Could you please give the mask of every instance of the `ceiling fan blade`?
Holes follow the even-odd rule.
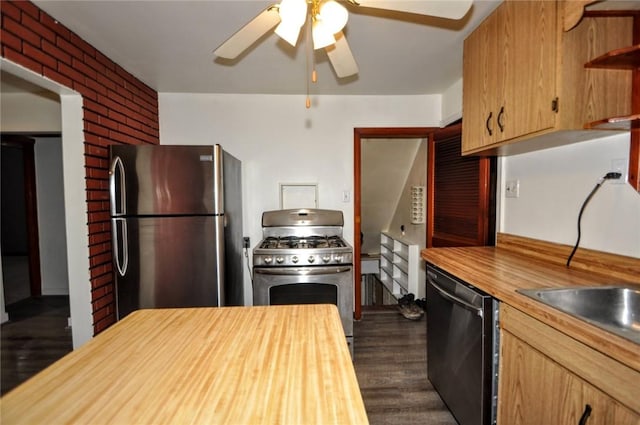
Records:
[[[382,9],[439,17],[450,19],[460,19],[466,15],[474,0],[423,0],[419,1],[415,0],[356,0],[356,3],[363,7]]]
[[[278,12],[278,8],[274,4],[263,11],[247,24],[239,30],[218,47],[214,52],[216,56],[228,59],[234,59],[266,33],[277,25],[280,21],[280,17]]]
[[[358,66],[352,53],[346,38],[342,32],[339,32],[335,34],[336,43],[326,47],[325,50],[334,69],[338,78],[344,78],[358,73]]]

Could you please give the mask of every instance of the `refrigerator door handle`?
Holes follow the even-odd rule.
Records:
[[[110,196],[112,200],[111,205],[111,216],[126,214],[126,196],[125,173],[123,162],[119,156],[115,156],[112,161],[109,173],[109,186]],[[120,206],[120,210],[118,210],[118,206]],[[119,183],[118,187],[115,186]]]
[[[126,219],[122,218],[112,218],[113,236],[113,243],[114,257],[117,270],[120,276],[124,277],[127,271],[129,258],[128,253],[128,240]],[[122,254],[123,258],[121,263],[120,259],[120,238],[119,240],[120,229],[122,229]]]
[[[213,154],[213,162],[214,166],[213,171],[213,182],[214,198],[213,213],[217,215],[221,215],[225,212],[223,191],[224,183],[224,163],[223,158],[224,154],[221,145],[214,145]]]
[[[215,233],[216,258],[215,260],[217,265],[216,270],[217,291],[218,305],[219,307],[225,306],[225,254],[224,225],[225,216],[215,216],[215,226],[216,228]]]

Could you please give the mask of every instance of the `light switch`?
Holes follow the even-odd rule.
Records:
[[[508,180],[507,182],[506,180],[505,191],[505,197],[510,198],[518,198],[519,196],[519,180]]]

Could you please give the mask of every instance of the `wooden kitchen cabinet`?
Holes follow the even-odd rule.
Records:
[[[496,92],[497,88],[497,37],[496,37],[498,13],[493,13],[464,41],[463,70],[463,85],[464,89],[463,102],[463,111],[462,134],[473,134],[474,137],[462,137],[462,151],[474,150],[494,143],[496,139],[494,109],[498,101]]]
[[[640,67],[640,45],[625,47],[611,51],[592,60],[585,64],[585,68],[592,68],[633,71],[637,72]],[[608,117],[601,120],[584,124],[586,128],[593,128],[630,129],[633,121],[640,121],[640,113],[635,113],[632,110],[632,114],[623,116]]]
[[[581,400],[581,383],[579,379],[542,354],[508,332],[504,332],[501,336],[501,366],[502,370],[500,374],[499,411],[498,424],[578,424],[576,418],[580,416]]]
[[[500,312],[501,336],[498,406],[498,425],[580,424],[589,425],[603,424],[640,425],[640,407],[634,387],[640,378],[640,372],[631,369],[511,307],[502,304]],[[584,423],[580,421],[589,405],[590,416]]]
[[[632,36],[632,18],[622,17],[600,18],[585,18],[569,32],[562,32],[562,1],[522,1],[506,0],[465,40],[463,62],[463,111],[462,154],[514,154],[611,134],[603,130],[584,130],[584,124],[608,117],[630,114],[631,108],[631,76],[625,74],[594,69],[585,69],[584,64],[593,58],[618,47],[631,44]]]

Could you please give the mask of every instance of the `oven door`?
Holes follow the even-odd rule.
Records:
[[[353,334],[353,273],[351,265],[342,265],[338,266],[296,267],[273,267],[265,268],[255,267],[253,283],[254,305],[301,304],[317,304],[324,303],[337,305],[346,336],[350,338]]]

